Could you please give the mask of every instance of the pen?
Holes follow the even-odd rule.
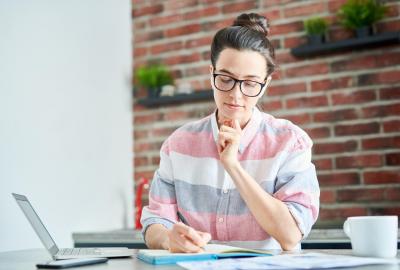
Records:
[[[178,211],[177,213],[178,217],[184,224],[189,225],[187,221],[182,214]]]

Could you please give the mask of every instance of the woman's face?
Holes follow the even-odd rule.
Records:
[[[239,87],[239,82],[237,82],[232,90],[226,92],[218,90],[214,84],[214,80],[213,73],[227,75],[228,77],[223,77],[222,84],[226,82],[233,83],[229,78],[230,77],[235,79],[244,80],[249,80],[261,83],[265,83],[267,62],[264,57],[257,52],[251,51],[250,50],[240,51],[235,49],[225,48],[220,54],[215,67],[215,71],[212,65],[210,65],[211,80],[211,84],[213,88],[214,97],[218,110],[218,122],[221,123],[221,121],[238,119],[241,126],[243,128],[251,117],[252,110],[265,91],[267,85],[263,88],[259,95],[255,97],[250,97],[243,94]],[[241,86],[245,86],[244,82]],[[269,82],[270,76],[267,81]]]

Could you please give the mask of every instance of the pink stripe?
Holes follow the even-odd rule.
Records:
[[[164,204],[154,200],[150,198],[149,200],[149,204],[148,208],[149,212],[153,214],[173,221],[177,221],[178,220],[177,215],[177,205],[175,204]]]
[[[182,154],[194,157],[208,157],[212,158],[219,159],[219,157],[214,139],[212,133],[208,132],[191,132],[181,130],[183,131],[177,131],[174,135],[173,142],[170,142],[170,151],[174,151]]]
[[[316,221],[318,214],[319,210],[317,206],[312,203],[312,195],[304,192],[305,191],[294,191],[290,192],[286,190],[286,191],[283,189],[281,189],[275,193],[274,197],[282,201],[287,202],[295,202],[300,204],[311,210],[311,213],[314,221]]]
[[[158,203],[165,204],[176,204],[176,198],[164,197],[155,196],[154,194],[150,193],[149,196],[150,196],[150,200],[157,201]]]
[[[226,241],[262,241],[268,239],[270,236],[260,227],[255,219],[251,214],[235,216],[229,215],[217,215],[213,213],[200,213],[187,211],[180,209],[178,210],[183,214],[190,226],[197,230],[210,233],[213,240]],[[224,218],[223,222],[219,222],[219,218]]]

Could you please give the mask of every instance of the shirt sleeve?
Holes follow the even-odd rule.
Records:
[[[147,228],[152,224],[161,224],[169,229],[178,221],[177,214],[177,207],[175,189],[171,163],[169,155],[168,140],[161,146],[160,157],[160,164],[158,169],[155,173],[152,181],[149,193],[149,205],[144,207],[142,211],[141,220],[142,228],[143,226],[142,233],[144,238]]]
[[[311,155],[312,141],[305,132],[301,130],[294,135],[294,142],[288,151],[287,157],[282,164],[278,172],[275,187],[274,197],[284,202],[294,218],[304,238],[308,235],[317,219],[319,211],[319,203],[320,191],[315,168],[311,161]]]

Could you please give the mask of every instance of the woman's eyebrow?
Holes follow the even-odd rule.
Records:
[[[222,72],[223,72],[233,76],[235,77],[239,77],[237,75],[233,73],[226,69],[221,69],[217,71]],[[262,78],[256,75],[245,75],[242,77],[249,78],[257,78],[259,79]]]

